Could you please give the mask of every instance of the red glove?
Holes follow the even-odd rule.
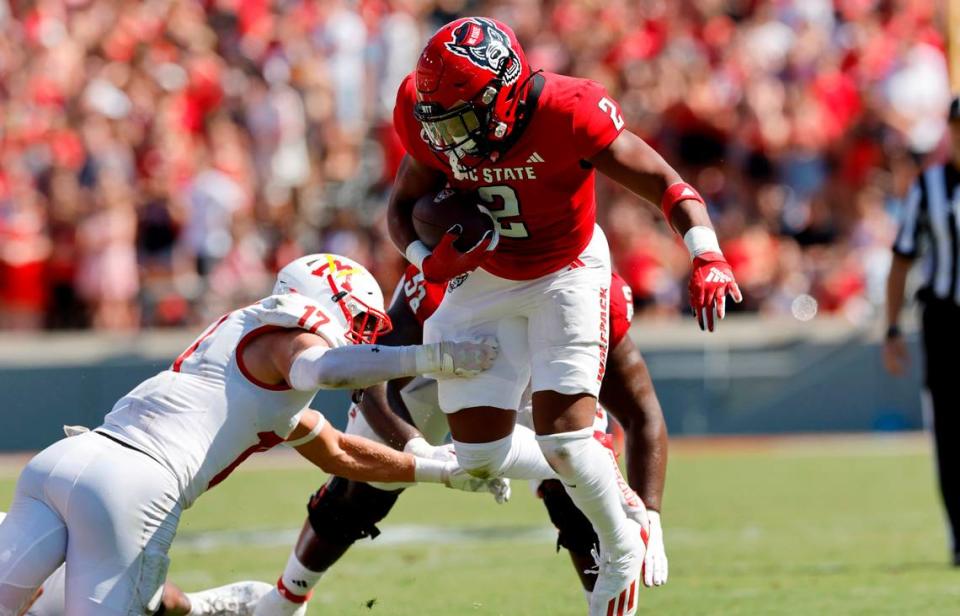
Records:
[[[492,253],[492,246],[495,236],[492,230],[486,232],[476,244],[465,252],[459,251],[453,244],[460,237],[462,230],[461,225],[454,225],[446,233],[430,255],[425,258],[422,263],[422,272],[426,281],[436,283],[443,283],[459,275],[473,271],[481,265]]]
[[[736,282],[731,267],[720,252],[704,252],[693,259],[693,268],[689,284],[690,302],[702,330],[714,331],[719,320],[725,317],[725,298],[728,293],[738,303],[742,301],[742,295]]]

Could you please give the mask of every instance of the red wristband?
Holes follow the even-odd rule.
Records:
[[[692,200],[697,201],[705,206],[705,201],[697,191],[690,184],[681,181],[673,184],[668,187],[663,196],[660,205],[661,209],[669,225],[671,220],[670,216],[673,208],[678,202],[686,200]]]

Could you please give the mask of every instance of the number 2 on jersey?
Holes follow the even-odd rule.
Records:
[[[602,110],[608,113],[616,129],[618,130],[622,129],[624,125],[624,121],[621,114],[618,111],[616,104],[608,98],[604,97],[598,101],[598,107]]]
[[[520,212],[518,199],[515,190],[509,186],[501,185],[499,186],[484,186],[477,189],[479,195],[489,213],[493,218],[496,228],[500,236],[515,239],[529,238],[529,233],[521,220],[509,221],[503,220],[509,218],[519,218]],[[501,207],[494,207],[501,203]]]

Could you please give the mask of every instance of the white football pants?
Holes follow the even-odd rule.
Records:
[[[158,608],[169,559],[167,555],[180,518],[179,491],[174,476],[152,459],[94,432],[58,441],[35,456],[21,473],[9,513],[0,526],[0,616],[16,616],[38,587],[65,561],[66,616],[121,616],[150,614]]]

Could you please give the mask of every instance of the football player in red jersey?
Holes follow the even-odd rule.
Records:
[[[625,426],[628,441],[627,460],[630,484],[648,506],[644,513],[650,533],[644,565],[644,584],[657,587],[667,582],[668,570],[659,511],[663,491],[667,456],[667,436],[662,412],[642,355],[627,335],[632,317],[632,299],[628,285],[614,273],[611,280],[610,323],[610,358],[599,401]],[[402,490],[393,485],[361,483],[334,477],[312,497],[308,505],[309,516],[276,588],[259,602],[254,616],[297,616],[304,613],[315,582],[359,539],[378,536],[377,524],[389,514]],[[361,436],[428,458],[443,443],[449,430],[438,407],[436,382],[430,379],[396,380],[366,389],[360,402],[351,409],[346,434]],[[577,509],[557,479],[538,481],[537,491],[558,531],[558,545],[566,548],[589,599],[596,580],[591,552],[598,540],[589,521]],[[411,264],[398,285],[388,313],[394,329],[380,340],[387,345],[417,344],[422,338],[422,326],[442,301],[446,284],[425,282],[423,275]],[[606,423],[606,415],[600,412],[595,429]],[[529,409],[520,416],[528,423]]]
[[[741,299],[731,269],[722,254],[702,198],[655,151],[625,127],[618,105],[597,82],[531,70],[512,29],[493,19],[473,17],[453,21],[431,36],[414,71],[399,87],[394,124],[408,155],[401,164],[388,207],[389,232],[396,247],[432,281],[452,280],[449,291],[425,327],[425,340],[454,335],[497,335],[502,342],[501,354],[490,371],[477,377],[439,382],[440,406],[447,415],[460,464],[478,476],[523,476],[538,461],[520,451],[521,439],[512,438],[518,404],[526,384],[532,381],[534,424],[540,448],[580,510],[591,520],[600,540],[600,563],[589,614],[627,616],[636,613],[636,585],[645,551],[639,530],[620,507],[616,469],[605,449],[592,436],[591,425],[607,357],[610,259],[605,237],[595,223],[595,169],[652,203],[659,204],[670,225],[682,236],[692,256],[691,302],[701,327],[712,331],[723,316],[725,296]],[[497,228],[465,253],[456,250],[452,231],[432,251],[418,240],[410,216],[417,199],[444,186],[477,191]]]

